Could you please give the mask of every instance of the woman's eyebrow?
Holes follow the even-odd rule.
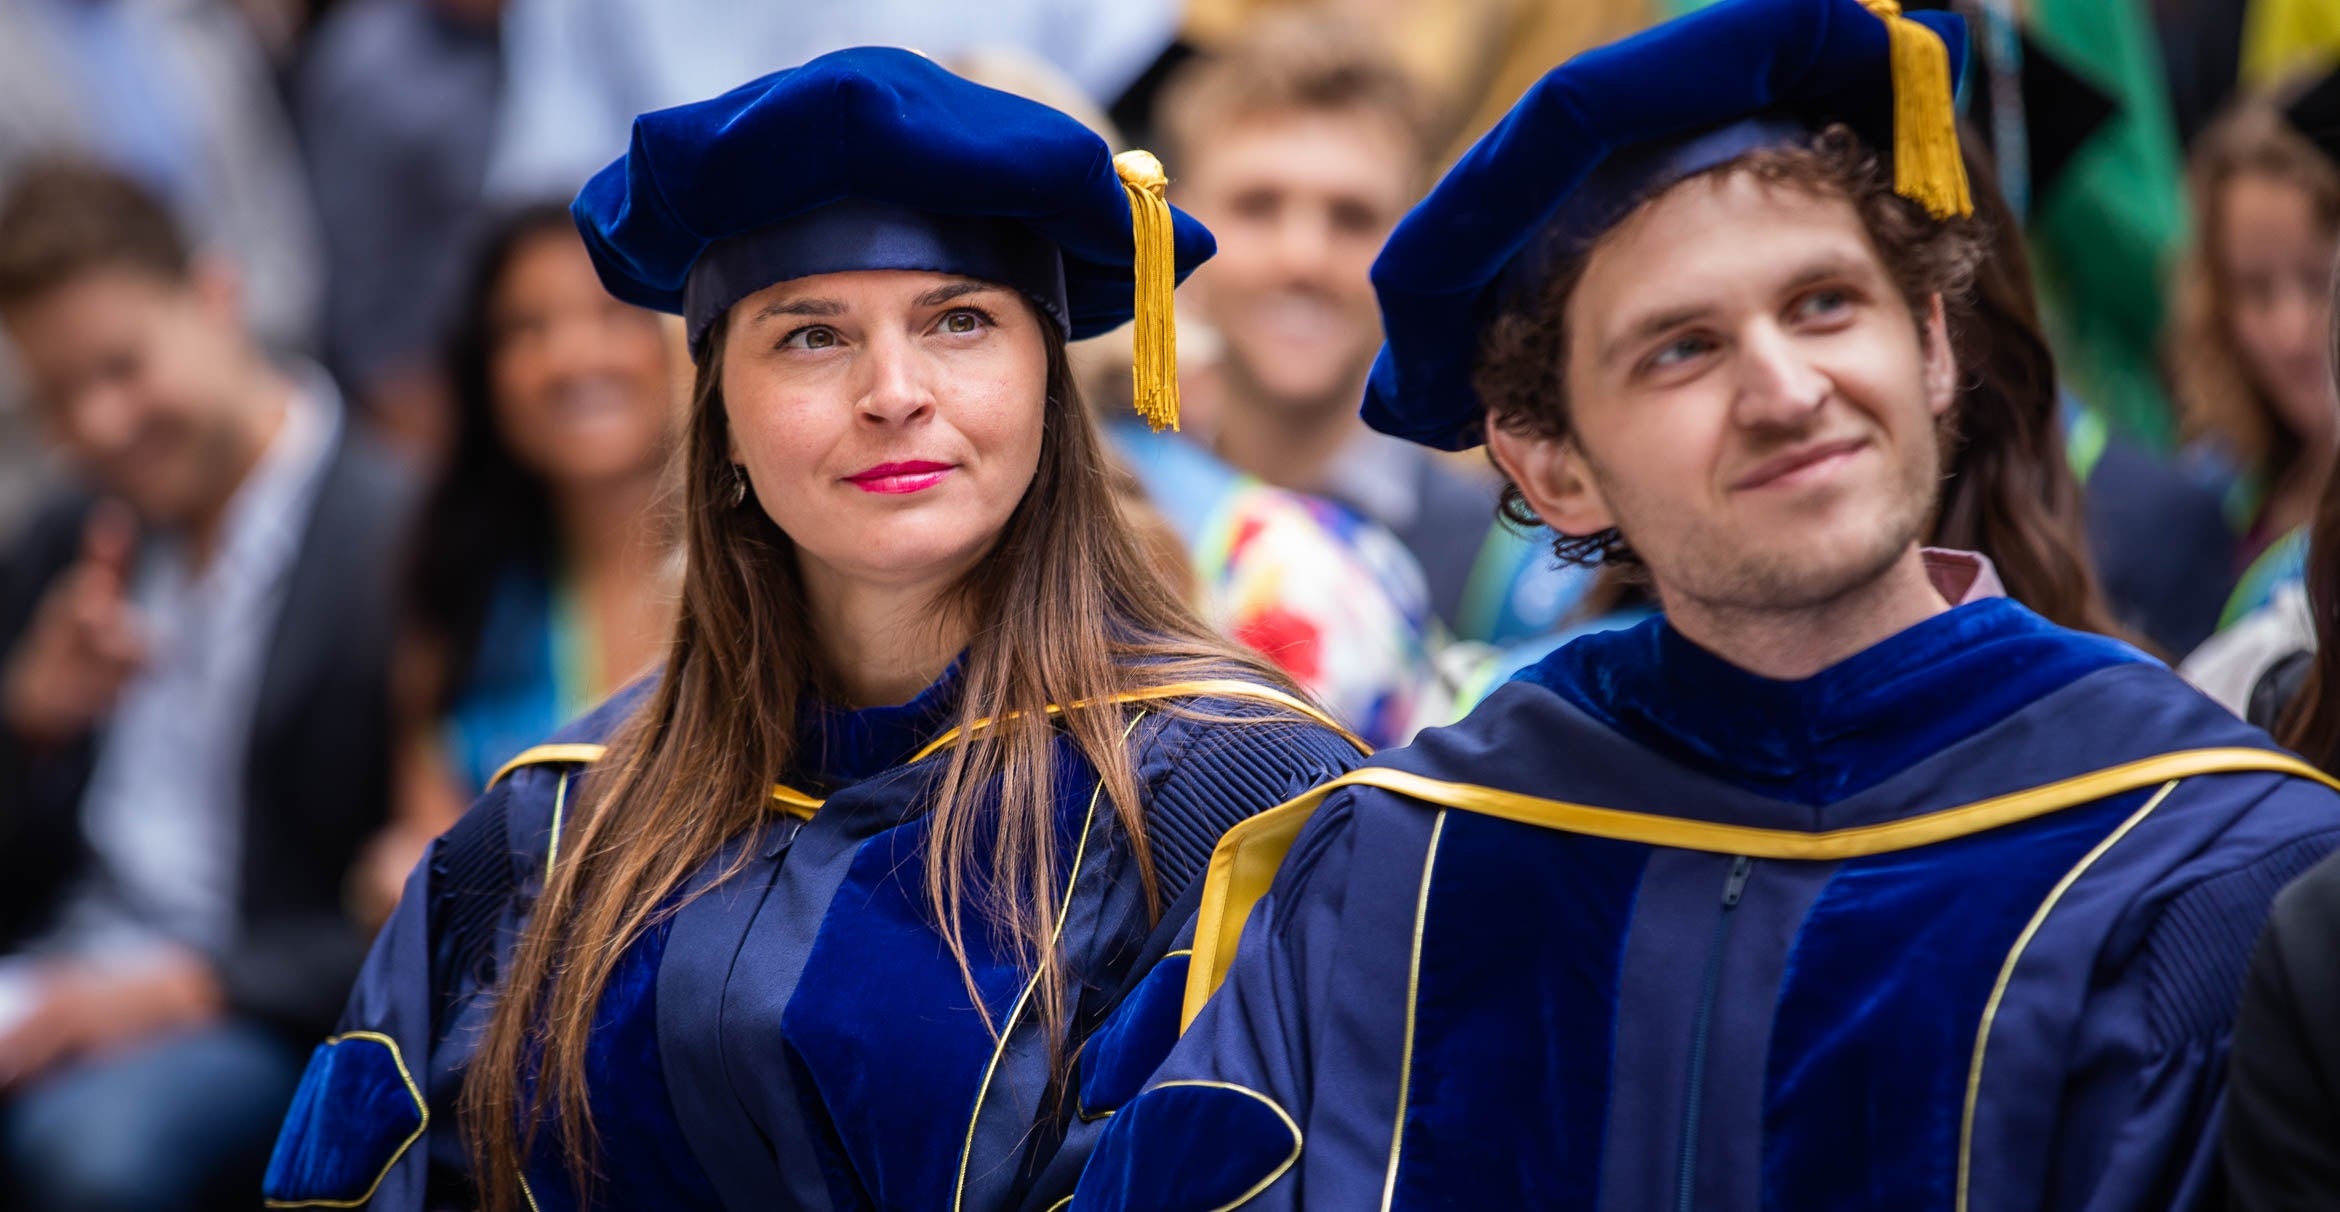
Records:
[[[799,316],[832,317],[843,315],[847,309],[843,303],[834,299],[811,298],[799,298],[768,303],[757,311],[752,318],[752,322],[780,316]]]
[[[920,296],[915,302],[914,306],[933,307],[972,294],[982,293],[1000,289],[992,284],[973,280],[963,280],[939,286]]]

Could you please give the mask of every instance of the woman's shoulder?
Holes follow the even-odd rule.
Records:
[[[1139,782],[1146,799],[1148,838],[1161,885],[1173,894],[1196,883],[1220,837],[1237,823],[1290,800],[1362,763],[1369,748],[1316,707],[1264,681],[1234,677],[1196,688],[1158,712],[1135,757]]]
[[[1371,754],[1371,746],[1309,697],[1244,669],[1203,674],[1148,688],[1135,704],[1154,718],[1140,754],[1141,765],[1160,765],[1165,776],[1180,774],[1200,762],[1205,768],[1225,762],[1243,766],[1333,768],[1336,774],[1355,765]]]

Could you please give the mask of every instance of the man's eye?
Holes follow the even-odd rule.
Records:
[[[1712,348],[1712,344],[1706,337],[1686,336],[1670,342],[1658,349],[1647,362],[1650,369],[1662,369],[1686,362],[1704,354]]]
[[[835,330],[825,325],[810,325],[791,331],[781,342],[782,346],[813,350],[827,349],[837,345],[839,338]]]
[[[1823,290],[1805,297],[1797,306],[1797,313],[1804,318],[1823,318],[1840,313],[1850,306],[1851,301],[1846,292],[1839,290]]]

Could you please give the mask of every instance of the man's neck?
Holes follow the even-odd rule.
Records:
[[[804,562],[804,578],[810,610],[827,664],[838,682],[847,706],[855,708],[895,705],[909,701],[936,680],[967,643],[968,627],[955,610],[946,610],[948,582],[914,586],[891,586],[852,581]]]
[[[1314,494],[1323,492],[1332,462],[1363,428],[1354,405],[1355,394],[1309,406],[1266,400],[1239,375],[1229,373],[1215,441],[1216,452],[1232,466],[1282,488]]]
[[[203,508],[187,518],[182,530],[193,567],[205,568],[221,543],[227,514],[235,498],[249,480],[286,424],[296,390],[294,383],[257,357],[248,382],[238,394],[249,403],[225,440],[230,449],[222,459],[224,468],[218,492]]]
[[[1950,608],[1930,579],[1920,549],[1913,545],[1881,575],[1824,602],[1772,610],[1700,602],[1686,595],[1664,595],[1668,623],[1688,639],[1743,670],[1777,680],[1793,681],[1808,678]]]

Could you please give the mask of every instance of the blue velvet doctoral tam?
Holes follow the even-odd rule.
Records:
[[[2030,816],[1938,815],[2178,750],[2233,748],[2262,766],[2272,743],[2128,647],[2057,628],[1997,598],[1954,608],[1803,682],[1763,680],[1703,652],[1661,621],[1576,641],[1499,691],[1467,719],[1369,763],[1440,781],[1663,818],[1662,840],[1552,814],[1531,822],[1358,785],[1335,790],[1314,812],[1248,920],[1227,979],[1145,1090],[1114,1119],[1080,1183],[1077,1211],[1303,1208],[1767,1211],[2210,1207],[2223,1056],[2250,943],[2278,888],[2340,843],[2340,796],[2310,780],[2267,768],[2161,776],[2117,792],[2075,791]],[[1807,857],[1811,835],[1997,820]]]
[[[979,996],[1004,1039],[988,1030],[925,905],[926,803],[948,754],[908,760],[958,720],[957,677],[951,673],[908,704],[855,712],[807,703],[790,787],[823,801],[808,819],[781,814],[713,860],[685,886],[682,907],[620,956],[589,1043],[589,1096],[602,1151],[583,1190],[562,1162],[560,1124],[540,1133],[522,1177],[537,1212],[571,1209],[1008,1209],[1052,1204],[1068,1195],[1103,1121],[1081,1112],[1081,1096],[1128,1098],[1177,1038],[1175,1002],[1165,1022],[1160,989],[1179,981],[1208,848],[1227,827],[1353,766],[1359,755],[1338,733],[1251,698],[1218,696],[1186,705],[1234,723],[1205,723],[1145,701],[1124,708],[1164,912],[1149,915],[1128,836],[1069,741],[1057,744],[1054,791],[1067,889],[1060,941],[1077,983],[1061,1055],[1083,1061],[1052,1089],[1048,1044],[1034,1024],[1029,973],[981,926],[966,937]],[[312,1206],[367,1199],[376,1210],[466,1206],[469,1162],[454,1119],[462,1075],[487,1015],[499,968],[541,891],[560,813],[573,810],[590,766],[566,759],[523,766],[494,786],[418,868],[349,1001],[343,1035],[317,1052],[266,1183],[273,1205]],[[598,743],[642,700],[638,686],[556,739]],[[744,869],[714,882],[745,848]],[[1092,1039],[1109,1064],[1083,1056]]]

